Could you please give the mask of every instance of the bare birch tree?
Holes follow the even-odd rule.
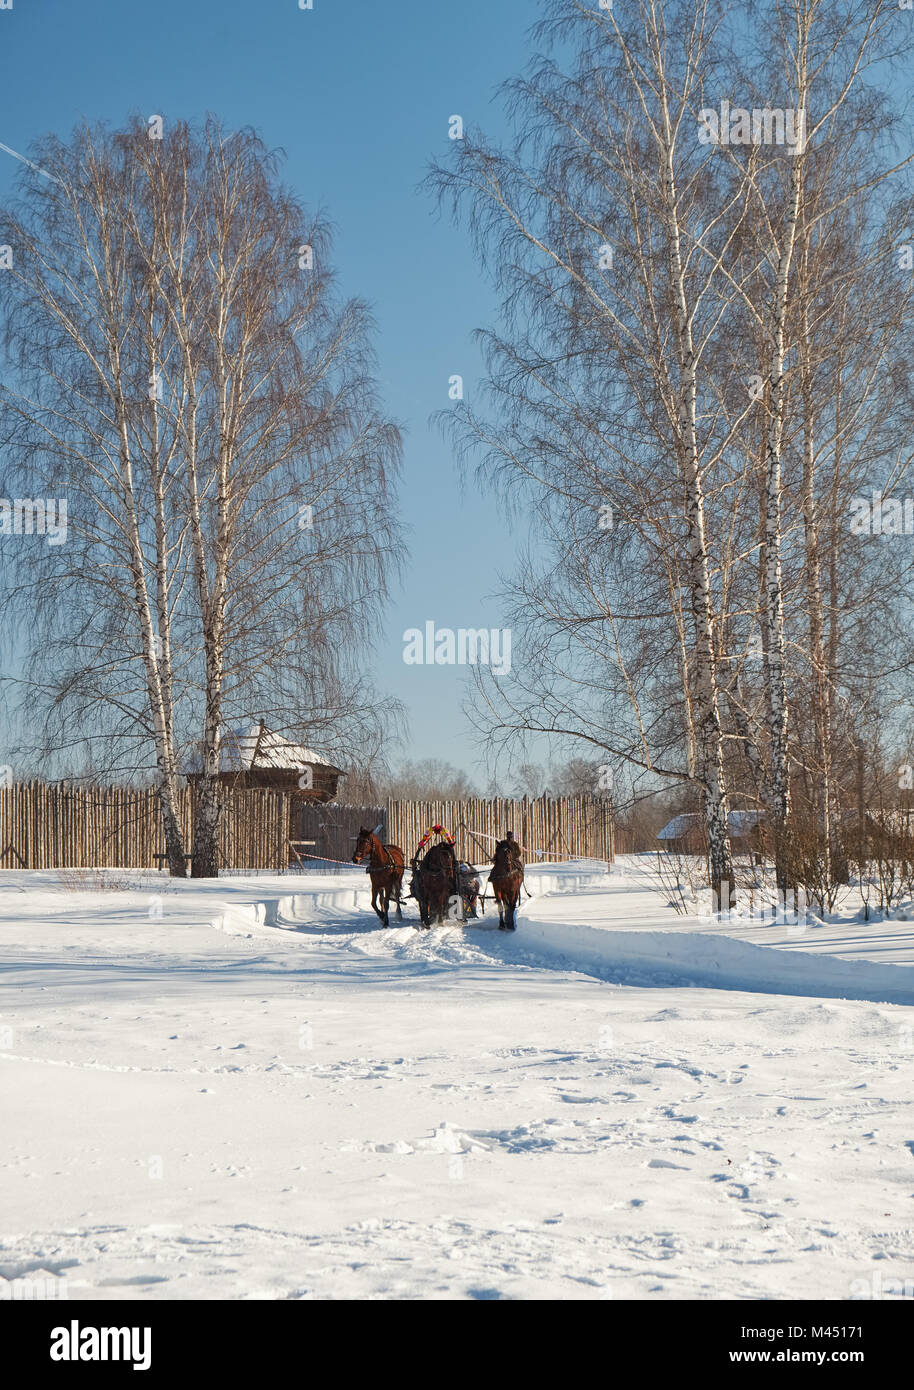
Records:
[[[168,508],[169,466],[179,446],[175,429],[162,429],[150,388],[150,369],[158,333],[134,270],[129,211],[132,179],[129,154],[85,130],[70,147],[47,139],[36,156],[42,170],[26,168],[20,202],[3,215],[3,239],[12,249],[12,265],[0,280],[5,316],[5,343],[15,376],[1,388],[5,489],[65,501],[68,510],[67,539],[55,547],[18,547],[16,568],[6,568],[7,614],[19,616],[29,655],[22,700],[31,717],[45,715],[44,755],[83,743],[93,764],[134,773],[146,757],[137,751],[137,731],[153,750],[170,872],[185,874],[185,849],[176,809],[179,770],[174,721],[175,693],[169,634],[173,609],[172,574],[184,537]],[[112,757],[111,735],[127,740]]]
[[[732,893],[718,673],[718,618],[707,532],[708,488],[715,489],[726,445],[709,355],[733,292],[720,268],[744,215],[747,189],[718,176],[713,156],[698,140],[698,111],[715,62],[716,7],[709,3],[657,6],[646,0],[616,12],[569,0],[539,33],[577,46],[574,70],[568,77],[548,59],[508,89],[519,135],[513,153],[495,151],[480,137],[462,141],[455,170],[437,172],[441,191],[469,204],[480,247],[490,254],[504,295],[508,332],[487,339],[495,396],[502,409],[500,431],[469,410],[462,416],[465,443],[483,441],[492,470],[540,497],[579,598],[586,596],[584,612],[567,589],[543,610],[538,668],[555,632],[570,633],[584,670],[561,675],[589,684],[602,653],[607,677],[604,708],[586,730],[567,711],[576,708],[551,685],[539,716],[533,715],[535,679],[523,715],[506,718],[508,727],[541,727],[620,753],[655,773],[692,779],[701,790],[714,891]],[[669,683],[653,717],[642,701],[664,667],[680,681],[679,725],[671,737]],[[665,632],[653,666],[646,650],[633,663],[625,648],[651,625]],[[626,592],[617,561],[625,549],[638,553],[637,582],[645,603]],[[620,701],[627,702],[635,737],[611,737],[606,728]],[[532,637],[544,586],[525,584]],[[657,751],[678,742],[683,752],[672,767]],[[598,530],[599,507],[609,508],[613,527]]]
[[[897,27],[897,8],[882,0],[841,5],[828,0],[779,0],[761,20],[763,62],[742,64],[746,107],[769,121],[770,139],[722,142],[717,146],[751,187],[747,236],[732,274],[746,308],[742,337],[757,352],[749,466],[756,469],[761,497],[760,580],[764,670],[765,734],[762,747],[746,738],[775,840],[779,887],[788,887],[791,762],[791,664],[788,647],[796,644],[785,593],[784,548],[800,522],[805,552],[794,570],[799,582],[798,599],[807,616],[805,683],[812,676],[813,725],[819,749],[817,816],[823,822],[826,869],[835,852],[834,790],[830,779],[831,709],[824,644],[825,618],[819,531],[817,471],[825,462],[815,439],[839,396],[857,393],[834,367],[834,335],[848,333],[847,305],[867,302],[871,323],[854,356],[861,391],[857,407],[828,437],[828,448],[861,452],[865,418],[886,420],[881,379],[907,328],[908,296],[889,289],[884,241],[873,210],[883,187],[905,171],[909,156],[895,153],[889,133],[891,108],[873,81],[896,51],[912,42]],[[854,223],[863,238],[857,247],[842,230]],[[793,135],[778,141],[776,117]],[[796,456],[796,483],[784,471]],[[838,517],[831,534],[836,541],[843,528]]]
[[[7,222],[18,270],[7,282],[7,342],[18,372],[2,403],[13,476],[65,485],[74,503],[74,542],[27,571],[16,593],[31,600],[46,658],[37,690],[85,736],[86,691],[100,715],[98,737],[129,734],[117,718],[154,743],[165,818],[179,768],[192,756],[200,773],[193,839],[193,874],[211,877],[217,870],[222,730],[227,720],[257,715],[302,742],[352,750],[371,745],[396,711],[373,691],[363,665],[396,556],[389,489],[399,458],[399,434],[378,407],[372,376],[371,320],[362,304],[340,301],[333,288],[328,231],[277,182],[277,162],[252,132],[226,133],[211,119],[199,132],[179,123],[157,140],[140,121],[118,135],[84,128],[69,145],[47,141],[38,160],[52,178],[28,171],[20,215]],[[75,584],[105,589],[106,602],[84,604],[85,643],[75,650],[72,673],[60,681],[58,647],[49,644],[79,607]],[[168,849],[174,872],[183,871],[183,845]],[[146,682],[132,681],[138,647]]]
[[[456,168],[436,175],[440,189],[469,207],[472,229],[504,292],[504,329],[486,336],[495,421],[468,407],[452,421],[465,448],[482,448],[486,467],[512,497],[534,503],[536,540],[506,594],[508,617],[522,629],[510,681],[483,681],[482,725],[506,738],[541,732],[587,744],[653,776],[691,780],[701,790],[714,888],[728,876],[726,790],[757,796],[775,836],[779,885],[788,884],[791,767],[812,773],[828,842],[832,843],[834,708],[853,705],[847,668],[863,613],[898,632],[901,614],[878,558],[864,555],[847,527],[851,486],[896,457],[906,467],[907,410],[892,379],[908,350],[910,285],[892,290],[887,249],[897,246],[909,205],[900,185],[909,157],[887,138],[892,106],[879,89],[893,57],[912,43],[887,0],[782,0],[746,29],[744,15],[723,5],[631,5],[605,11],[571,0],[539,32],[572,58],[569,72],[547,58],[507,88],[518,141],[508,154],[473,136],[460,147]],[[864,244],[833,265],[842,223],[860,228]],[[597,508],[611,519],[601,534]]]

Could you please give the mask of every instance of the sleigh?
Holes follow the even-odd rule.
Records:
[[[480,888],[480,877],[474,866],[458,860],[454,849],[456,838],[441,825],[437,824],[428,827],[411,861],[412,876],[409,893],[418,902],[422,924],[429,927],[433,918],[438,921],[450,920],[465,921],[478,915],[476,909]]]

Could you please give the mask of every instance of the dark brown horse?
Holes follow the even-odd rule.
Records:
[[[493,867],[488,877],[499,912],[499,930],[516,930],[515,917],[524,878],[524,863],[519,846],[513,837],[512,831],[508,831],[506,840],[496,842]]]
[[[389,902],[395,900],[397,907],[397,919],[402,920],[400,895],[405,863],[404,852],[396,845],[384,845],[373,831],[361,826],[352,862],[358,864],[369,857],[369,872],[372,889],[372,907],[385,927],[389,926]],[[380,895],[382,906],[377,906]]]
[[[437,922],[447,920],[452,899],[458,895],[457,865],[456,855],[452,844],[443,841],[432,846],[420,861],[415,857],[412,862],[413,872],[411,890],[418,903],[422,925],[429,929],[433,920]]]

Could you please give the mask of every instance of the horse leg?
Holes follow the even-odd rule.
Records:
[[[381,897],[383,908],[382,920],[385,927],[389,927],[389,910],[390,890],[388,886],[381,889]]]
[[[396,915],[398,920],[402,920],[401,899],[402,881],[402,877],[399,877],[394,880],[393,889],[395,895],[397,907],[396,908]]]
[[[499,914],[499,930],[505,930],[504,909],[504,904],[503,899],[499,891],[495,891],[495,897]]]
[[[372,907],[382,924],[386,925],[384,914],[378,905],[378,901],[379,887],[372,883]]]

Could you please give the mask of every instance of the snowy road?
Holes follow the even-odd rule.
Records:
[[[531,874],[531,886],[559,890],[526,904],[517,936],[498,934],[491,916],[475,929],[381,929],[367,907],[361,875],[312,881],[324,897],[291,901],[289,879],[225,880],[216,885],[148,883],[132,892],[63,892],[55,875],[0,875],[0,1079],[3,1126],[0,1273],[13,1297],[19,1280],[45,1281],[66,1296],[117,1298],[797,1298],[914,1295],[914,1006],[888,1000],[905,997],[909,926],[825,928],[781,941],[767,928],[714,930],[747,976],[742,989],[701,988],[708,964],[694,943],[710,936],[620,875],[608,880],[569,869]],[[821,970],[823,997],[779,987],[787,952]],[[858,999],[828,996],[837,969],[857,960]],[[612,948],[642,932],[647,943],[637,960]],[[773,974],[761,991],[751,972]]]

